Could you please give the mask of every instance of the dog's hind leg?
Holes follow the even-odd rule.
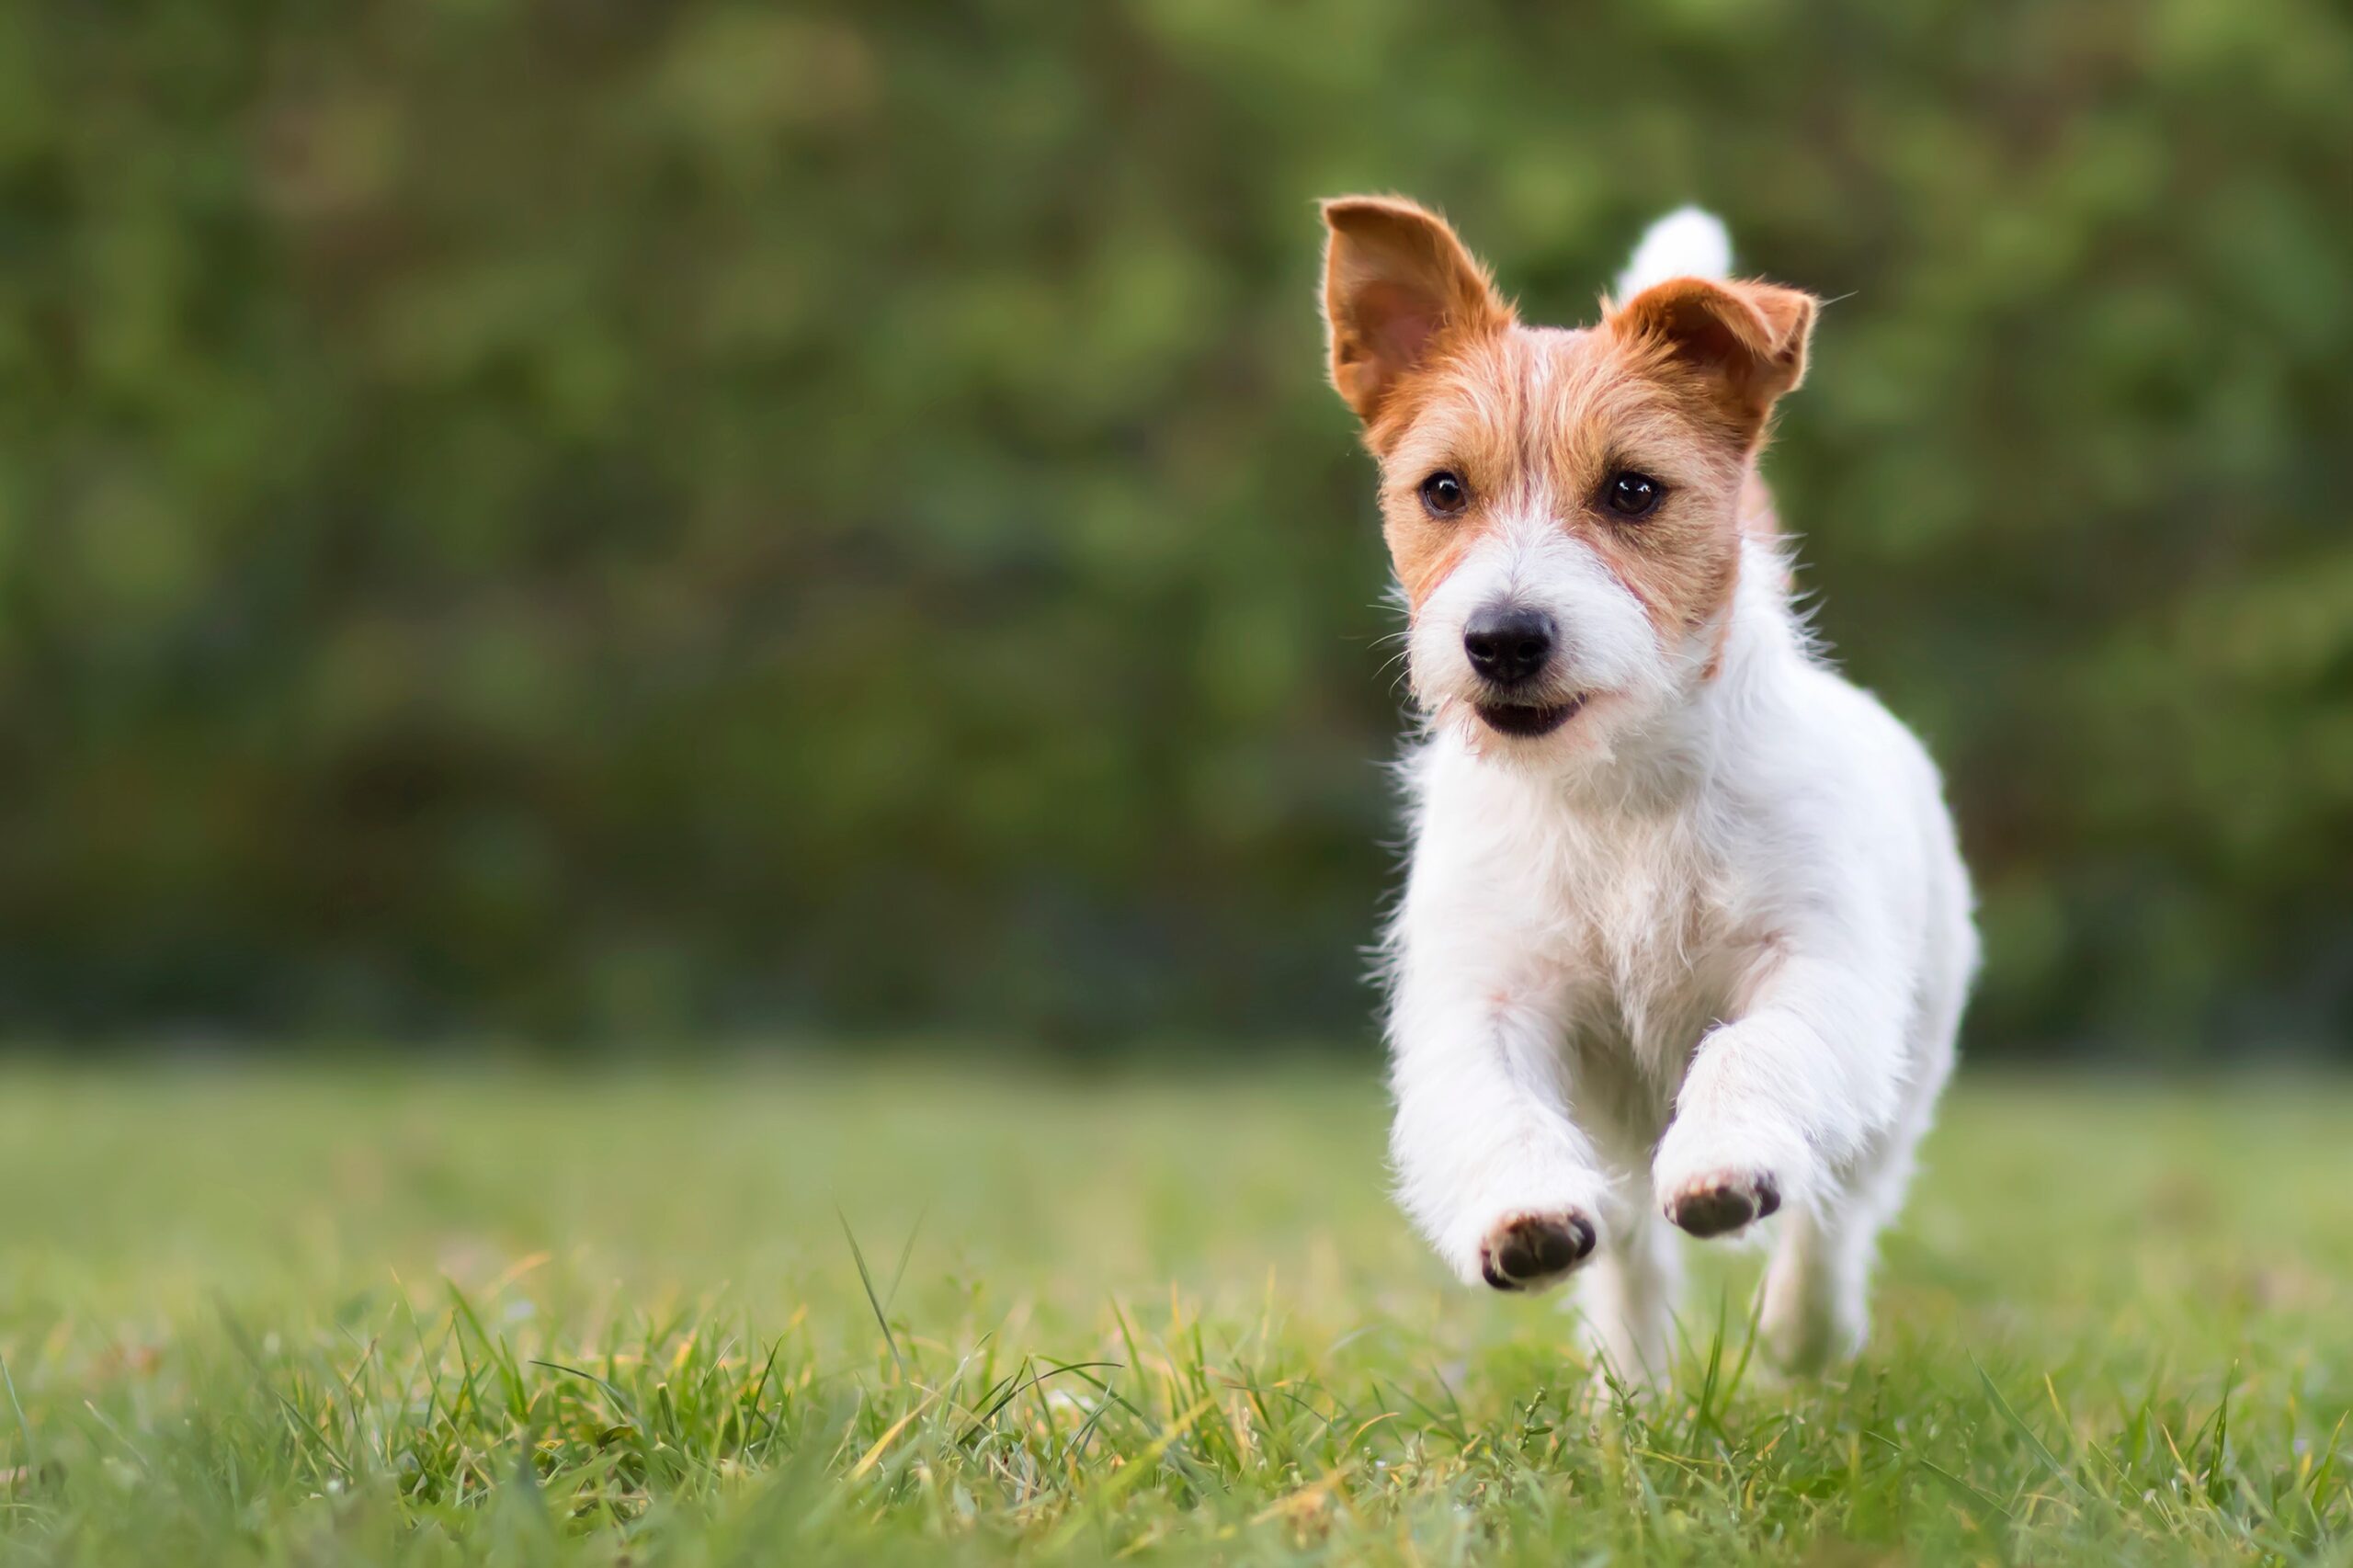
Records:
[[[1852,1210],[1829,1214],[1807,1207],[1786,1215],[1764,1282],[1760,1326],[1767,1348],[1776,1364],[1795,1374],[1813,1374],[1851,1357],[1861,1347],[1868,1332],[1868,1281],[1878,1220]]]
[[[1630,1221],[1613,1229],[1579,1290],[1578,1304],[1591,1347],[1610,1376],[1631,1390],[1664,1385],[1671,1370],[1675,1316],[1681,1285],[1681,1261],[1675,1232],[1644,1203],[1627,1204]]]
[[[1947,945],[1943,970],[1918,1016],[1913,1066],[1905,1078],[1903,1107],[1894,1124],[1873,1139],[1859,1157],[1810,1203],[1798,1204],[1785,1219],[1763,1287],[1760,1324],[1768,1351],[1786,1369],[1813,1372],[1856,1355],[1869,1335],[1869,1283],[1879,1234],[1901,1210],[1915,1170],[1918,1145],[1932,1125],[1936,1106],[1953,1067],[1960,1015],[1976,950],[1961,916],[1952,926],[1961,934]]]
[[[1808,1375],[1851,1358],[1860,1349],[1870,1333],[1869,1288],[1878,1234],[1901,1209],[1913,1172],[1916,1145],[1927,1128],[1943,1072],[1939,1069],[1929,1083],[1916,1085],[1903,1119],[1874,1142],[1860,1159],[1810,1203],[1798,1205],[1785,1216],[1763,1286],[1760,1326],[1768,1351],[1784,1369]]]

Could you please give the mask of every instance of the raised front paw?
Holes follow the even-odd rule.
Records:
[[[1664,1211],[1671,1222],[1696,1237],[1708,1238],[1735,1232],[1777,1211],[1781,1204],[1780,1184],[1771,1170],[1722,1168],[1690,1176],[1665,1194]]]
[[[1597,1239],[1596,1226],[1585,1213],[1574,1209],[1550,1212],[1512,1214],[1491,1227],[1483,1239],[1479,1250],[1480,1273],[1487,1284],[1497,1290],[1526,1291],[1545,1290],[1562,1281],[1593,1253]]]
[[[1775,1123],[1759,1119],[1737,1120],[1685,1114],[1671,1123],[1653,1162],[1652,1187],[1668,1221],[1693,1236],[1707,1238],[1733,1233],[1790,1204],[1805,1205],[1817,1175],[1811,1150],[1802,1137]]]

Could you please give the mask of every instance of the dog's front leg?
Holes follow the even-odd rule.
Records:
[[[1837,1175],[1863,1155],[1897,1117],[1905,1069],[1904,1005],[1910,987],[1899,966],[1856,953],[1838,960],[1791,948],[1776,950],[1758,977],[1749,1006],[1699,1041],[1677,1097],[1674,1118],[1654,1158],[1654,1189],[1668,1219],[1694,1235],[1711,1236],[1737,1230],[1787,1204],[1818,1209],[1836,1200]]]
[[[1790,1208],[1764,1292],[1762,1331],[1773,1358],[1790,1370],[1813,1371],[1859,1348],[1868,1328],[1867,1289],[1872,1237],[1909,1167],[1909,1145],[1926,1119],[1904,1117],[1906,980],[1893,965],[1791,958],[1774,969],[1747,1012],[1709,1033],[1694,1056],[1654,1163],[1653,1186],[1668,1219],[1697,1236],[1734,1232],[1786,1204]]]
[[[1410,974],[1400,986],[1390,1021],[1396,1108],[1392,1147],[1402,1204],[1449,1267],[1467,1282],[1508,1290],[1542,1290],[1559,1282],[1590,1256],[1603,1237],[1608,1188],[1589,1141],[1567,1113],[1561,1072],[1558,1027],[1545,1009],[1415,983]]]
[[[1729,1233],[1786,1204],[1792,1209],[1764,1291],[1762,1329],[1775,1358],[1794,1370],[1813,1370],[1859,1348],[1868,1329],[1867,1288],[1872,1237],[1899,1193],[1925,1115],[1905,1112],[1908,1076],[1916,1072],[1906,1039],[1914,981],[1893,952],[1859,941],[1819,940],[1778,950],[1761,966],[1749,1006],[1700,1041],[1677,1097],[1675,1117],[1654,1155],[1654,1188],[1669,1220],[1698,1236]]]

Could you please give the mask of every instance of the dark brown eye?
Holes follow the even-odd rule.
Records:
[[[1450,471],[1438,471],[1424,480],[1419,489],[1419,494],[1427,509],[1435,516],[1449,517],[1459,515],[1468,505],[1468,493],[1459,476]]]
[[[1633,471],[1620,471],[1606,480],[1603,488],[1603,498],[1609,510],[1622,517],[1636,518],[1648,515],[1657,507],[1665,494],[1665,486],[1649,476]]]

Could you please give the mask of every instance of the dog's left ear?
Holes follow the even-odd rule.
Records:
[[[1612,312],[1606,320],[1609,330],[1630,340],[1649,341],[1665,347],[1673,361],[1691,371],[1744,439],[1755,439],[1778,399],[1801,384],[1818,302],[1804,291],[1762,282],[1681,278],[1656,284]]]

